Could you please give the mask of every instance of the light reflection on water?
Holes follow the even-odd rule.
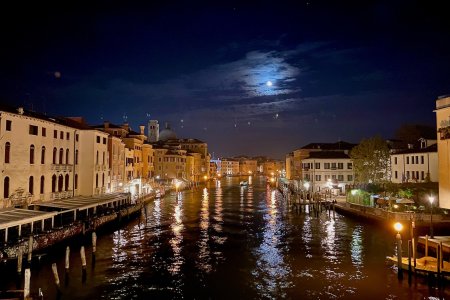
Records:
[[[75,262],[71,264],[71,280],[68,286],[62,286],[63,299],[149,299],[206,299],[210,298],[265,299],[283,298],[294,299],[419,299],[440,295],[437,289],[429,288],[418,279],[410,288],[406,282],[399,283],[395,273],[385,265],[385,256],[393,254],[395,236],[387,237],[385,230],[372,224],[363,224],[337,214],[335,219],[323,212],[318,218],[312,214],[289,211],[285,201],[279,192],[266,185],[264,178],[255,176],[252,184],[245,187],[239,186],[240,178],[224,178],[206,189],[196,189],[182,192],[178,198],[173,194],[150,202],[143,213],[146,217],[145,222],[131,221],[121,228],[98,235],[97,246],[97,264],[88,270],[87,282],[82,285],[80,276],[79,257],[74,253]],[[52,299],[54,294],[49,295],[48,278],[52,278],[51,266],[52,260],[44,263],[39,276],[32,276],[32,287],[46,287],[47,298]],[[44,256],[56,260],[59,266],[64,266],[64,251],[58,251],[55,255]],[[448,292],[443,292],[444,298],[448,298]],[[72,249],[80,249],[77,243]],[[91,255],[87,246],[87,257]]]
[[[274,190],[270,192],[270,198],[267,199],[267,210],[263,217],[265,222],[263,230],[263,239],[260,245],[255,251],[257,259],[256,264],[256,268],[252,273],[255,278],[254,282],[257,290],[261,297],[274,299],[281,297],[286,297],[286,289],[292,285],[289,276],[291,272],[289,265],[285,263],[284,255],[282,247],[280,243],[285,229],[282,221],[278,219],[279,213],[277,203],[283,199],[277,199],[278,192]]]

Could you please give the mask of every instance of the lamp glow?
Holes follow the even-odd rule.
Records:
[[[403,229],[403,225],[399,222],[396,222],[394,225],[394,229],[398,232],[399,232]]]

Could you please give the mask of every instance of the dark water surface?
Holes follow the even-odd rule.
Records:
[[[93,267],[90,243],[86,244],[88,265],[86,278],[83,284],[79,250],[80,243],[71,242],[71,269],[66,279],[64,273],[64,247],[57,248],[42,258],[42,265],[32,267],[32,293],[41,288],[46,299],[55,299],[57,295],[51,268],[51,262],[57,262],[61,281],[60,299],[234,299],[421,299],[450,296],[447,290],[428,285],[426,279],[414,279],[409,287],[407,279],[399,282],[395,269],[385,263],[386,256],[394,254],[395,235],[375,225],[363,223],[337,214],[335,219],[329,217],[325,212],[318,218],[308,214],[291,212],[279,193],[267,186],[263,177],[254,177],[252,186],[239,187],[239,178],[223,178],[220,183],[212,182],[208,188],[181,192],[178,200],[174,193],[151,203],[146,207],[147,219],[143,214],[139,220],[133,220],[119,230],[106,232],[98,236],[96,259]],[[1,287],[14,287],[14,275],[8,276],[3,270]]]

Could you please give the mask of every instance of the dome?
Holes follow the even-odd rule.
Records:
[[[176,133],[172,130],[171,129],[169,124],[167,122],[165,128],[159,134],[159,140],[162,141],[166,141],[172,139],[177,139],[177,137]]]

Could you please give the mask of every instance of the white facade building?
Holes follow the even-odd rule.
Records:
[[[410,149],[391,154],[391,180],[393,183],[416,182],[437,182],[439,178],[437,144],[431,144],[433,145],[420,149]]]
[[[353,163],[347,153],[335,151],[317,151],[309,153],[309,157],[302,160],[302,170],[304,182],[309,182],[310,186],[310,191],[315,192],[322,192],[328,189],[338,189],[342,192],[345,192],[345,186],[350,185],[354,183],[354,178]]]
[[[0,208],[4,207],[25,205],[34,202],[72,197],[77,194],[73,186],[77,184],[74,174],[74,161],[78,144],[75,140],[77,129],[63,125],[61,121],[34,113],[27,112],[20,108],[16,111],[6,109],[0,110],[0,149],[1,153],[0,164],[1,171],[0,176]]]
[[[239,175],[239,161],[235,160],[223,159],[221,162],[221,174],[223,175],[227,175],[234,176]]]

